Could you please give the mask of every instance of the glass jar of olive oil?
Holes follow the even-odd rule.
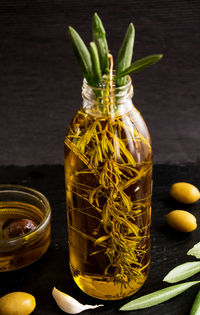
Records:
[[[98,88],[90,87],[84,79],[82,91],[83,105],[77,112],[70,125],[65,140],[65,150],[64,154],[65,168],[66,195],[70,266],[73,277],[78,286],[86,293],[96,298],[108,300],[120,299],[133,294],[143,285],[148,276],[150,261],[150,234],[151,212],[152,178],[152,150],[150,136],[146,125],[141,115],[132,103],[133,87],[129,76],[126,85],[116,88],[114,80],[109,87],[105,86]]]

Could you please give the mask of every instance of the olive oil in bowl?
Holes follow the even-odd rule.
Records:
[[[0,271],[9,271],[24,267],[32,263],[41,257],[46,251],[50,243],[50,207],[48,201],[43,195],[36,191],[22,186],[4,185],[0,185]]]

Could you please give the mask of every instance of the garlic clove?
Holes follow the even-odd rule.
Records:
[[[63,311],[70,314],[77,314],[85,310],[89,309],[93,309],[104,305],[84,305],[80,303],[75,299],[67,294],[64,293],[60,291],[54,287],[52,291],[52,294],[57,304],[60,308]]]

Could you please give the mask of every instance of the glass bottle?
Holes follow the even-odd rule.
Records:
[[[83,105],[76,113],[69,127],[65,140],[65,149],[64,154],[68,231],[70,268],[75,282],[85,293],[96,298],[108,300],[120,299],[131,295],[140,289],[147,278],[150,264],[150,234],[151,212],[152,178],[152,152],[150,135],[146,125],[140,113],[132,104],[133,88],[131,78],[128,77],[126,85],[117,88],[113,81],[101,88],[90,87],[84,79],[82,89]]]

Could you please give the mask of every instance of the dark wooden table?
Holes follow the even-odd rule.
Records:
[[[25,185],[39,190],[49,199],[52,209],[52,240],[49,248],[45,255],[36,262],[29,266],[19,270],[5,273],[0,273],[0,295],[15,291],[25,291],[34,295],[37,302],[37,306],[33,314],[38,315],[53,315],[62,314],[62,312],[57,306],[51,294],[52,289],[55,286],[62,291],[66,292],[85,304],[96,304],[102,301],[89,297],[80,290],[73,281],[69,270],[68,263],[67,237],[65,201],[64,173],[63,166],[56,165],[52,166],[45,165],[43,166],[36,166],[18,167],[14,166],[0,167],[0,183],[8,183]],[[196,259],[186,255],[187,251],[196,243],[200,240],[200,232],[198,227],[194,232],[186,234],[175,232],[166,226],[165,219],[165,215],[170,211],[174,209],[186,209],[195,215],[200,222],[199,202],[189,206],[185,206],[178,204],[169,197],[169,188],[172,183],[178,181],[188,181],[200,188],[200,165],[189,164],[184,166],[162,165],[155,165],[154,170],[154,182],[152,216],[152,221],[151,238],[152,242],[151,261],[151,268],[149,278],[141,289],[134,297],[142,296],[143,295],[168,286],[162,280],[168,271],[177,265],[187,261],[192,261]],[[188,315],[194,299],[198,291],[198,286],[195,286],[175,298],[160,305],[143,310],[132,312],[127,312],[127,314],[163,315]],[[133,297],[119,301],[104,302],[104,308],[84,312],[88,315],[107,314],[120,314],[118,308],[126,302],[130,301]],[[190,278],[193,280],[199,279],[199,274]]]

